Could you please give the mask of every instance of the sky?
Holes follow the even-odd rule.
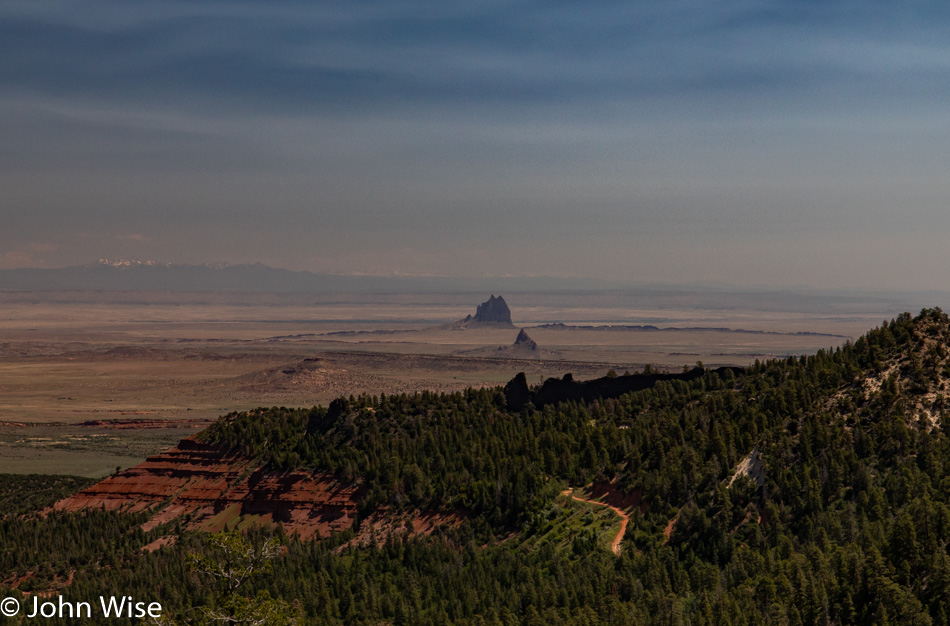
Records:
[[[564,2],[357,0],[352,2],[197,0],[6,0],[0,4],[0,268],[76,266],[109,256],[180,263],[261,262],[277,267],[331,273],[485,276],[572,276],[646,283],[712,283],[775,287],[944,289],[950,281],[950,8],[939,2],[671,0]]]

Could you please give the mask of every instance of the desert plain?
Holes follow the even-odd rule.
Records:
[[[100,477],[137,463],[207,426],[220,415],[261,406],[312,406],[353,394],[410,393],[424,390],[450,392],[472,387],[501,385],[523,370],[531,384],[570,372],[577,380],[650,367],[678,370],[701,361],[707,365],[748,365],[756,360],[804,354],[838,346],[907,308],[891,298],[837,298],[828,294],[803,299],[758,293],[612,292],[505,293],[515,328],[454,328],[451,323],[471,313],[490,293],[404,293],[319,295],[247,293],[57,292],[0,292],[0,473],[50,473]],[[511,347],[522,328],[538,346],[534,351]]]

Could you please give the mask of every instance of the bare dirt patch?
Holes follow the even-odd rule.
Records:
[[[608,503],[588,498],[577,497],[574,493],[574,488],[562,491],[562,495],[570,496],[574,500],[608,508],[618,515],[621,519],[621,525],[619,531],[611,542],[610,547],[613,553],[619,556],[621,550],[620,545],[624,536],[630,519],[629,514],[619,508]]]

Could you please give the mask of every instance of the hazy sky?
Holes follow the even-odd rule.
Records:
[[[6,0],[0,4],[0,268],[81,264],[109,255],[188,263],[247,262],[333,273],[488,274],[592,276],[641,282],[703,282],[789,286],[947,288],[950,283],[950,10],[939,2],[733,1],[514,2],[492,1],[158,1]]]

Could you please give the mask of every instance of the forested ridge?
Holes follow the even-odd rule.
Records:
[[[654,387],[612,398],[509,410],[501,388],[458,393],[352,397],[310,409],[272,408],[225,416],[201,435],[203,439],[274,467],[333,472],[339,480],[364,485],[360,517],[430,509],[458,513],[463,523],[429,537],[387,536],[372,544],[356,545],[352,531],[313,543],[282,537],[288,548],[270,576],[254,583],[276,597],[298,600],[308,623],[537,624],[579,623],[736,624],[947,624],[950,593],[950,420],[945,405],[950,375],[950,319],[936,309],[898,316],[854,342],[806,356],[755,363],[743,373],[707,371],[692,380],[659,381]],[[76,534],[78,546],[107,540],[114,553],[107,566],[80,556],[69,595],[96,588],[140,589],[180,609],[216,601],[183,573],[186,552],[203,550],[200,535],[165,527],[145,534],[120,521],[106,522],[88,513],[30,520],[8,515],[0,527],[4,558],[0,581],[25,568],[16,551],[56,523]],[[618,557],[584,532],[566,532],[560,490],[608,480],[620,491],[640,494]],[[181,535],[180,543],[146,555],[136,550],[162,532]],[[733,479],[737,466],[754,451],[760,455],[762,475]],[[66,551],[41,555],[51,561],[74,558]],[[557,534],[568,541],[544,541]]]

